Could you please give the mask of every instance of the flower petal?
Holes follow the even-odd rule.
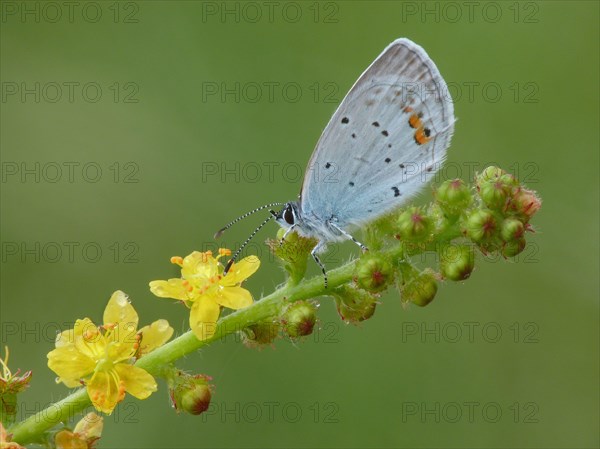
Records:
[[[66,346],[53,349],[48,355],[48,367],[59,376],[59,381],[64,383],[71,388],[80,386],[80,380],[93,372],[96,366],[96,362],[79,351],[73,346]]]
[[[218,273],[218,261],[214,258],[210,252],[201,252],[195,251],[183,259],[183,266],[181,271],[182,277],[190,281],[197,280],[205,280],[217,275]]]
[[[57,348],[65,346],[73,345],[75,340],[75,336],[74,329],[69,329],[57,334],[57,335],[55,339],[55,347]]]
[[[117,403],[123,400],[125,392],[119,383],[119,379],[114,370],[106,371],[100,370],[95,372],[92,378],[87,384],[87,391],[92,403],[97,410],[107,414],[111,414]]]
[[[129,342],[112,342],[107,345],[106,352],[106,357],[114,363],[122,362],[131,358],[135,355],[137,346],[133,344],[137,342],[137,338],[133,343]]]
[[[169,324],[167,320],[161,319],[152,323],[151,325],[143,327],[139,332],[141,335],[140,349],[139,350],[140,356],[146,354],[163,345],[170,339],[173,334],[174,330]]]
[[[260,260],[255,256],[249,256],[233,264],[229,272],[221,280],[219,284],[223,286],[233,286],[239,284],[257,271],[260,266]]]
[[[167,281],[161,280],[153,281],[149,283],[150,289],[153,294],[159,297],[167,298],[171,298],[179,300],[186,301],[189,299],[188,294],[186,289],[183,285],[183,280],[178,278],[174,278]]]
[[[114,368],[117,372],[121,381],[124,386],[126,391],[138,399],[145,399],[158,389],[155,379],[151,375],[141,368],[132,365],[122,364],[117,364]]]
[[[252,297],[249,291],[241,287],[220,287],[218,292],[215,296],[216,301],[221,305],[228,308],[237,310],[242,308],[247,307],[253,303]]]
[[[199,340],[204,340],[211,337],[216,332],[216,324],[220,314],[220,306],[209,297],[204,297],[193,303],[190,313],[189,324],[190,322],[190,327]]]
[[[82,320],[77,320],[74,327],[74,341],[73,346],[80,352],[90,358],[96,360],[104,354],[107,342],[105,338],[92,321],[87,318]]]
[[[118,324],[121,328],[124,324],[128,328],[131,327],[137,330],[139,319],[138,315],[128,299],[128,297],[123,291],[115,291],[109,300],[104,312],[103,318],[103,322],[105,325],[112,324]]]

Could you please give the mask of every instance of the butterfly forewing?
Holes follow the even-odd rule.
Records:
[[[407,39],[398,39],[388,46],[355,83],[334,114],[319,140],[308,166],[303,185],[300,204],[303,214],[319,220],[333,220],[343,228],[368,222],[394,209],[420,190],[441,166],[449,145],[455,122],[452,102],[447,87],[436,66],[421,47]]]

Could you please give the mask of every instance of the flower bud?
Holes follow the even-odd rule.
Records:
[[[377,296],[366,291],[350,285],[346,285],[337,288],[333,293],[336,305],[337,312],[342,320],[347,323],[357,324],[372,317],[375,311],[377,303]]]
[[[404,281],[401,287],[401,296],[403,302],[412,302],[417,305],[423,307],[429,304],[434,298],[437,292],[437,281],[434,273],[429,269],[427,269],[413,277],[411,276],[403,280]]]
[[[199,415],[208,409],[210,404],[212,386],[208,383],[212,380],[209,376],[203,375],[191,375],[182,371],[178,371],[168,379],[170,390],[170,394],[172,402],[178,412],[182,410],[193,415]]]
[[[497,220],[491,211],[476,209],[467,218],[465,226],[466,235],[472,240],[477,243],[488,242],[496,235],[497,229]]]
[[[494,182],[500,179],[506,172],[500,168],[495,166],[490,166],[486,168],[480,173],[476,174],[475,179],[476,188],[480,188],[481,184],[487,182]]]
[[[279,322],[270,320],[253,324],[243,329],[242,333],[243,337],[243,343],[249,348],[255,348],[270,344],[278,337],[281,326]]]
[[[512,186],[506,184],[500,180],[495,181],[488,181],[482,182],[479,186],[479,194],[484,204],[492,210],[501,211],[505,210],[512,191]]]
[[[471,204],[472,196],[468,186],[460,179],[456,179],[452,180],[447,180],[440,185],[435,194],[437,201],[444,211],[450,215],[457,215]]]
[[[355,280],[360,287],[370,292],[379,292],[385,290],[393,280],[394,276],[392,265],[380,254],[369,253],[362,256],[358,261],[355,268]]]
[[[504,242],[511,242],[522,239],[524,235],[525,231],[525,225],[518,219],[513,217],[509,217],[502,222],[500,229],[501,236]]]
[[[541,200],[534,191],[526,189],[519,189],[514,195],[511,202],[511,209],[518,217],[522,218],[527,222],[532,216],[538,212],[541,207]]]
[[[432,229],[432,223],[430,218],[425,214],[423,210],[417,207],[412,207],[400,214],[396,224],[398,233],[400,239],[410,242],[421,242],[426,240],[430,237]]]
[[[453,281],[461,281],[469,278],[474,268],[475,258],[473,247],[468,245],[446,245],[442,250],[440,264],[440,270],[443,277]]]
[[[502,255],[506,257],[513,257],[519,254],[525,249],[526,245],[526,241],[523,237],[506,243],[502,248]]]
[[[317,317],[316,312],[317,308],[313,303],[306,301],[297,301],[289,306],[281,319],[285,332],[292,338],[297,338],[311,334],[316,323]]]

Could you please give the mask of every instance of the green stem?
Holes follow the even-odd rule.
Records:
[[[162,375],[163,367],[209,344],[250,325],[270,317],[279,315],[283,307],[286,303],[320,296],[328,293],[324,286],[322,275],[316,277],[303,281],[296,285],[287,285],[256,302],[247,308],[239,310],[219,320],[215,334],[211,338],[201,341],[190,331],[185,333],[141,358],[135,365],[154,375]],[[40,442],[44,433],[55,425],[70,418],[83,410],[91,404],[85,388],[81,388],[62,400],[54,404],[21,422],[11,427],[9,432],[13,434],[13,441],[23,444],[34,442]],[[351,281],[355,261],[328,272],[329,290]]]
[[[289,283],[246,308],[238,310],[220,319],[215,334],[210,338],[200,342],[190,330],[141,358],[135,365],[156,376],[164,376],[164,367],[189,354],[211,343],[243,329],[252,324],[280,314],[285,304],[301,300],[326,295],[335,288],[349,282],[352,278],[356,261],[352,261],[343,266],[328,272],[328,289],[324,287],[323,277],[319,275],[307,280],[303,280],[295,285]],[[65,398],[10,428],[14,441],[23,444],[42,441],[44,432],[61,422],[66,421],[92,404],[85,389],[81,388]],[[382,252],[393,258],[402,257],[404,250],[403,245],[398,241]]]

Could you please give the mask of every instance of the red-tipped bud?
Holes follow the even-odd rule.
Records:
[[[471,204],[472,198],[470,190],[463,180],[459,179],[452,180],[448,180],[442,183],[435,193],[436,200],[446,214],[457,215]]]
[[[500,211],[504,211],[511,195],[513,187],[504,183],[501,178],[495,181],[490,181],[482,182],[479,187],[479,193],[482,200],[487,207],[493,210]]]
[[[519,189],[514,195],[511,202],[511,210],[519,217],[523,219],[527,222],[530,218],[540,210],[541,206],[541,200],[534,191],[526,189]]]
[[[477,243],[488,242],[494,238],[497,234],[498,226],[496,218],[492,212],[488,210],[474,210],[467,218],[465,226],[466,235],[472,240]]]
[[[317,319],[317,308],[313,303],[306,301],[297,301],[289,306],[281,319],[285,332],[292,338],[297,338],[311,334],[316,323]]]
[[[500,230],[502,239],[505,242],[512,242],[523,239],[524,234],[526,229],[524,224],[518,219],[513,217],[509,217],[502,222]]]
[[[171,400],[177,411],[183,411],[195,415],[199,415],[208,409],[210,404],[212,387],[209,383],[212,379],[208,376],[202,375],[191,375],[179,370],[178,372],[169,379]]]
[[[461,281],[469,278],[474,268],[475,258],[473,247],[468,245],[447,245],[442,250],[440,264],[440,270],[443,277],[453,281]]]
[[[430,217],[420,208],[416,207],[412,207],[402,213],[401,213],[397,221],[397,230],[399,238],[402,240],[410,242],[422,242],[427,240],[430,238],[433,226]]]
[[[336,289],[333,293],[335,300],[338,313],[341,319],[347,323],[357,324],[372,317],[375,311],[377,303],[377,296],[366,291],[352,286],[343,286]]]
[[[394,272],[392,266],[383,255],[375,253],[370,253],[362,256],[358,261],[355,268],[355,279],[359,287],[371,292],[380,292],[384,290],[393,282],[394,276]]]

